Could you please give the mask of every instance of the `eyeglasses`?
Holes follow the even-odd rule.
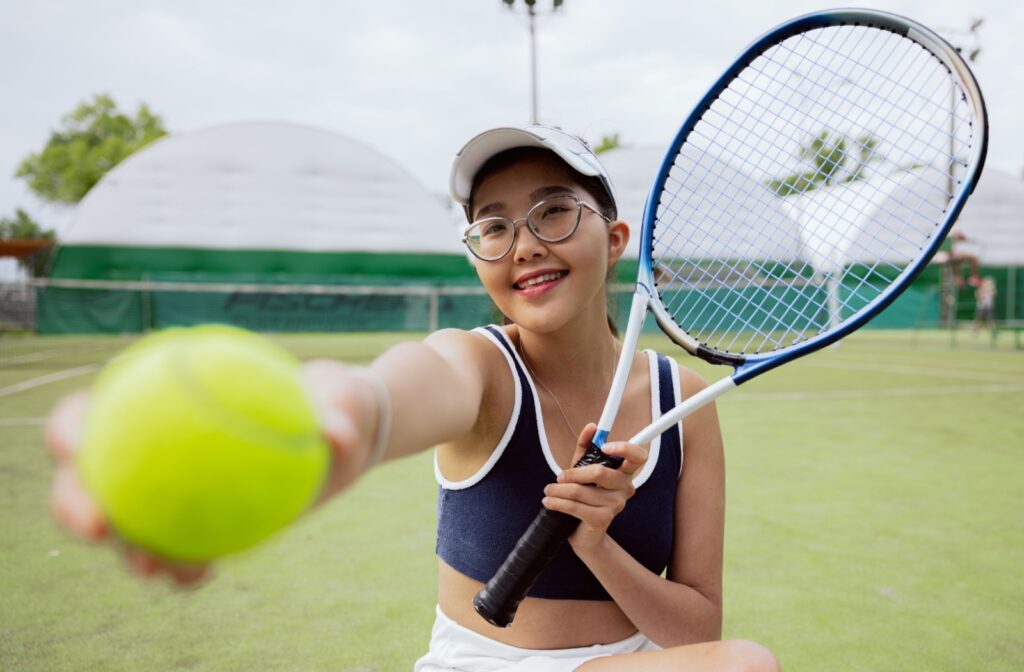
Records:
[[[520,222],[525,222],[535,236],[544,242],[553,243],[564,241],[575,233],[581,220],[584,206],[608,222],[612,221],[592,206],[570,194],[545,198],[530,208],[525,217],[515,220],[500,216],[485,217],[474,222],[468,227],[462,240],[473,255],[484,261],[496,261],[506,256],[515,244]]]

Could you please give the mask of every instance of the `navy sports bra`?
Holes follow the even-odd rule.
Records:
[[[554,482],[560,468],[551,455],[544,430],[537,392],[510,340],[501,328],[491,326],[478,329],[501,349],[514,375],[515,401],[509,425],[485,465],[470,478],[454,483],[443,478],[435,458],[435,474],[439,483],[437,553],[444,562],[466,576],[487,583],[538,512],[545,485]],[[661,574],[669,563],[674,535],[674,502],[682,464],[681,430],[678,425],[651,443],[648,462],[635,479],[636,492],[608,529],[611,537],[639,562],[656,574]],[[606,600],[612,599],[568,544],[563,545],[528,594],[532,597],[555,599]],[[662,355],[647,351],[651,369],[653,417],[657,417],[675,405],[680,394],[676,364]]]

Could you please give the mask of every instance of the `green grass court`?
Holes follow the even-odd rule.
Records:
[[[728,459],[725,636],[751,638],[770,646],[788,671],[1024,670],[1024,353],[1014,348],[1007,333],[991,348],[987,335],[961,333],[954,348],[947,333],[866,332],[752,382],[719,401]],[[128,343],[130,337],[1,337],[0,346],[0,671],[229,670],[407,670],[427,644],[435,599],[434,517],[436,494],[429,453],[380,468],[349,492],[256,550],[221,563],[212,582],[185,592],[129,575],[112,549],[89,547],[66,536],[51,520],[47,504],[51,465],[41,446],[41,421],[57,398],[88,383],[98,364]],[[279,340],[302,357],[328,356],[363,362],[406,335],[290,335]],[[672,354],[680,351],[652,336],[647,344]],[[709,379],[725,372],[700,366]]]

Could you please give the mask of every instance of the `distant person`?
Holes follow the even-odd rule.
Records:
[[[971,242],[961,229],[956,228],[950,233],[951,247],[949,259],[956,288],[962,288],[965,284],[961,273],[962,263],[967,262],[969,269],[968,285],[975,288],[980,285],[979,268],[979,260],[972,248]]]
[[[994,313],[994,305],[997,288],[992,276],[985,276],[978,284],[975,291],[976,303],[976,309],[974,323],[974,329],[981,327],[992,329],[995,327]]]

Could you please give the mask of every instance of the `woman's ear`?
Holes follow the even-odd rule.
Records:
[[[609,267],[618,261],[624,253],[630,239],[630,228],[628,224],[621,220],[614,220],[608,225],[609,241],[609,248],[608,263]]]

